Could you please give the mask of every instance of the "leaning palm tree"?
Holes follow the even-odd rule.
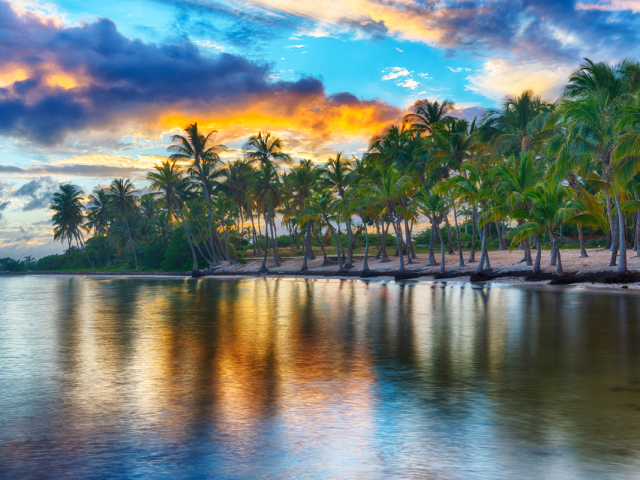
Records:
[[[67,256],[67,263],[68,263],[72,240],[73,242],[74,238],[78,243],[82,244],[82,248],[85,252],[90,268],[94,267],[82,242],[82,236],[80,228],[84,220],[83,211],[84,207],[81,202],[84,193],[80,190],[70,184],[64,184],[59,186],[59,190],[53,194],[53,201],[49,208],[54,212],[52,219],[54,227],[54,240],[58,240],[64,243],[65,239],[68,243]]]
[[[136,269],[138,269],[137,257],[129,223],[128,216],[134,212],[137,206],[138,197],[138,193],[130,179],[114,179],[106,190],[109,197],[109,202],[112,206],[114,210],[120,214],[125,223],[130,246],[134,259]]]
[[[169,158],[173,160],[184,161],[190,162],[192,171],[200,178],[207,208],[207,216],[209,231],[209,238],[211,249],[215,250],[215,245],[213,237],[213,231],[212,218],[210,182],[206,174],[206,166],[215,165],[220,159],[219,153],[226,150],[226,146],[215,143],[216,130],[211,131],[205,135],[198,128],[197,122],[189,125],[184,129],[185,135],[174,135],[172,138],[173,145],[168,147],[168,151],[172,152]]]
[[[169,213],[174,206],[181,221],[191,250],[193,266],[192,267],[192,277],[196,277],[201,276],[196,253],[189,229],[181,208],[178,192],[181,188],[184,180],[176,167],[176,160],[164,160],[158,165],[154,165],[155,172],[149,172],[146,179],[150,181],[150,190],[154,192],[162,193],[165,207]]]

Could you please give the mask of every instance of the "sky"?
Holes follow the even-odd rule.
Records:
[[[538,0],[431,1],[403,0],[82,0],[37,1],[29,0],[0,0],[0,257],[42,256],[63,251],[62,245],[53,241],[49,207],[51,196],[61,183],[72,183],[88,193],[118,177],[130,178],[144,191],[144,174],[165,155],[170,136],[196,120],[203,129],[219,131],[217,139],[228,147],[224,160],[238,159],[247,136],[267,130],[284,139],[286,148],[294,157],[325,161],[339,151],[347,155],[362,155],[370,138],[399,120],[416,99],[451,100],[456,104],[455,115],[470,119],[497,105],[502,97],[530,88],[550,101],[556,99],[569,73],[586,57],[596,61],[618,62],[625,58],[640,59],[640,0],[564,1]]]

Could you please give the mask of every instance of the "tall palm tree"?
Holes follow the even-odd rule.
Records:
[[[84,218],[83,213],[84,207],[81,202],[84,195],[82,191],[70,184],[64,184],[59,186],[59,190],[53,194],[53,201],[49,208],[54,212],[52,219],[54,227],[54,240],[59,240],[62,244],[66,239],[68,243],[67,256],[67,263],[68,263],[71,246],[72,241],[75,239],[78,243],[82,244],[82,248],[86,255],[90,267],[94,268],[82,241],[82,234],[79,227],[83,224]]]
[[[226,150],[226,146],[222,144],[216,144],[215,137],[218,133],[215,129],[204,135],[198,128],[197,122],[189,125],[184,129],[185,135],[174,135],[172,138],[173,145],[168,147],[168,151],[172,153],[169,158],[173,160],[186,161],[191,162],[191,167],[200,178],[207,208],[207,217],[211,249],[214,250],[215,246],[213,235],[214,230],[211,220],[212,216],[210,190],[209,182],[205,173],[205,165],[211,166],[220,161],[220,153]]]
[[[362,187],[361,194],[368,195],[376,199],[382,208],[382,214],[388,216],[395,232],[398,247],[399,263],[399,271],[403,272],[405,268],[403,253],[404,248],[403,241],[402,228],[400,222],[408,213],[404,207],[399,202],[411,185],[412,179],[406,175],[401,175],[399,171],[393,167],[386,169],[386,170],[378,166],[376,178]]]
[[[115,211],[121,216],[125,223],[131,250],[133,254],[136,269],[138,269],[137,257],[128,219],[129,215],[133,213],[137,207],[138,197],[138,192],[134,187],[133,183],[128,179],[121,178],[114,180],[106,190],[110,203]]]
[[[109,203],[109,198],[104,188],[100,188],[89,195],[89,201],[86,208],[87,214],[86,228],[93,229],[95,234],[101,233],[105,233],[111,219],[112,215]]]
[[[196,277],[201,276],[196,253],[189,229],[181,208],[179,196],[179,191],[183,188],[184,180],[181,174],[176,167],[176,159],[172,160],[165,160],[154,166],[154,172],[147,173],[147,178],[150,182],[150,190],[155,192],[162,193],[165,206],[167,211],[171,211],[172,206],[175,207],[184,229],[190,248],[192,256],[192,277]]]
[[[295,193],[295,199],[301,211],[304,209],[307,200],[317,188],[322,170],[317,168],[309,161],[302,161],[299,166],[292,168],[288,178],[290,184]],[[311,238],[312,220],[308,219],[305,223],[305,244],[302,268],[302,272],[308,269],[308,260],[313,254],[311,248]]]
[[[272,217],[277,206],[280,202],[280,182],[276,167],[270,162],[266,162],[262,164],[249,188],[248,195],[250,200],[255,202],[264,213],[265,227],[265,243],[263,261],[258,273],[268,272],[266,265],[266,261],[268,253],[269,229],[272,225]],[[276,244],[277,239],[273,238],[272,242],[275,268],[279,266],[278,254]]]

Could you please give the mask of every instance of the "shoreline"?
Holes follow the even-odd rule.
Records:
[[[306,271],[301,272],[302,258],[284,258],[281,265],[275,268],[272,257],[267,263],[268,273],[257,273],[263,259],[248,259],[247,263],[224,264],[195,279],[218,278],[267,278],[369,280],[379,280],[403,282],[451,282],[476,284],[557,286],[580,285],[598,289],[621,290],[640,290],[640,259],[634,252],[628,251],[628,271],[621,274],[616,272],[616,267],[602,267],[609,263],[610,252],[602,250],[588,250],[588,257],[580,257],[578,250],[561,250],[562,262],[565,267],[564,275],[555,274],[556,267],[549,265],[549,252],[542,252],[541,273],[534,275],[531,267],[521,262],[522,251],[490,251],[491,269],[476,274],[477,262],[467,263],[468,251],[465,255],[465,267],[458,267],[458,254],[447,254],[445,259],[446,273],[440,274],[439,254],[436,265],[428,266],[428,255],[420,254],[409,264],[405,264],[405,272],[399,272],[398,257],[390,257],[387,263],[371,257],[368,264],[370,270],[362,273],[363,257],[354,257],[352,269],[337,272],[337,257],[329,257],[329,263],[324,265],[322,257],[310,260]],[[148,272],[122,271],[84,271],[39,271],[0,273],[0,277],[22,275],[59,275],[104,278],[169,278],[191,279],[191,272],[174,272],[152,271]]]

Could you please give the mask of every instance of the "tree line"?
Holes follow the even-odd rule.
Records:
[[[477,271],[491,268],[488,241],[490,227],[494,224],[501,248],[507,248],[505,226],[509,226],[509,247],[523,250],[523,259],[536,273],[541,270],[541,248],[551,248],[551,263],[563,274],[559,240],[563,226],[577,229],[582,257],[587,256],[583,229],[588,228],[608,235],[607,247],[611,252],[610,265],[618,265],[618,272],[627,271],[627,250],[640,251],[640,201],[638,197],[640,162],[640,66],[628,60],[615,65],[587,60],[571,74],[557,102],[547,101],[529,91],[505,97],[500,106],[471,121],[452,116],[453,102],[418,100],[402,121],[371,140],[368,150],[361,158],[345,158],[340,152],[323,165],[307,160],[293,161],[280,138],[262,132],[248,138],[240,158],[226,163],[220,158],[226,147],[216,142],[216,131],[202,132],[196,123],[186,127],[182,135],[173,135],[168,157],[147,174],[150,193],[141,196],[130,179],[115,179],[108,187],[94,191],[85,201],[83,193],[71,185],[61,185],[52,202],[54,238],[67,244],[67,256],[82,252],[91,268],[126,253],[138,269],[140,254],[149,244],[174,244],[188,260],[193,274],[243,260],[242,246],[263,257],[259,272],[266,272],[269,254],[277,268],[281,263],[276,218],[292,240],[302,243],[302,271],[307,269],[315,247],[321,249],[327,262],[326,245],[334,246],[340,271],[353,267],[355,238],[365,237],[364,271],[369,270],[369,245],[378,245],[377,258],[384,262],[397,255],[399,272],[415,261],[414,228],[422,216],[429,220],[429,265],[436,265],[434,243],[440,242],[440,271],[445,272],[445,236],[452,254],[455,241],[459,266],[477,262]],[[463,211],[471,229],[468,258],[463,256],[459,217]]]

